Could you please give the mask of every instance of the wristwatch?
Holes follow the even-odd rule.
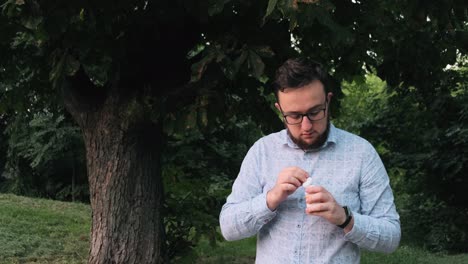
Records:
[[[343,224],[339,225],[338,226],[338,227],[343,228],[344,228],[348,225],[352,218],[352,213],[350,209],[346,206],[343,206],[344,211],[345,209],[346,218],[345,222]]]

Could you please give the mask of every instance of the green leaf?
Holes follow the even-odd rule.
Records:
[[[111,67],[112,63],[112,59],[110,56],[104,55],[99,54],[98,61],[96,62],[92,62],[89,64],[83,63],[81,64],[92,82],[97,86],[103,87],[102,86],[107,83],[109,76],[109,71]]]
[[[224,0],[220,1],[218,0],[214,0],[216,1],[212,1],[211,5],[208,10],[208,14],[211,16],[215,15],[222,12],[225,4],[231,1],[232,0]]]
[[[53,64],[52,69],[50,72],[49,77],[49,81],[51,81],[53,86],[56,87],[59,81],[63,76],[64,66],[66,61],[67,55],[66,53],[60,50],[56,50],[52,56]]]
[[[272,50],[270,46],[259,46],[252,49],[260,56],[266,58],[270,58],[274,56],[275,54],[273,50]]]
[[[290,23],[289,30],[292,31],[297,27],[298,23],[297,16],[294,14],[290,16]]]
[[[78,70],[80,66],[80,62],[72,56],[71,55],[67,55],[67,59],[65,67],[65,74],[69,76],[73,76]]]
[[[207,67],[207,65],[215,59],[215,54],[211,52],[207,55],[208,56],[203,57],[200,61],[192,65],[191,70],[192,70],[192,74],[190,82],[196,82],[200,80]]]
[[[271,14],[275,8],[277,4],[277,1],[279,0],[269,0],[265,16],[263,18],[264,23],[265,22],[266,18],[271,15]]]
[[[264,71],[265,67],[265,65],[262,60],[258,54],[251,50],[249,52],[249,62],[252,73],[255,78],[260,79]]]
[[[229,58],[225,57],[222,64],[222,67],[221,67],[224,74],[229,80],[234,80],[235,77],[237,73],[235,65]]]
[[[2,9],[2,13],[6,15],[8,17],[13,17],[20,12],[22,8],[19,6],[22,6],[24,4],[24,0],[21,4],[21,0],[19,3],[15,0],[9,0],[0,6]]]
[[[193,49],[189,51],[187,55],[187,59],[191,59],[198,55],[199,54],[204,51],[206,46],[203,44],[200,44],[196,45]]]
[[[37,30],[37,29],[39,25],[43,20],[43,18],[41,17],[35,17],[29,16],[31,17],[27,17],[23,22],[24,27],[25,27],[31,30]]]
[[[246,60],[248,55],[248,52],[244,50],[239,57],[235,60],[234,64],[236,69],[236,73],[239,70],[242,65]]]

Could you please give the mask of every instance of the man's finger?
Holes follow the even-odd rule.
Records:
[[[289,177],[288,178],[287,183],[293,184],[294,186],[299,187],[300,187],[302,183],[300,181],[297,177],[291,176]]]
[[[290,183],[284,183],[283,185],[282,183],[283,189],[284,190],[288,192],[291,193],[297,190],[297,187],[294,185]]]
[[[301,169],[298,172],[297,170],[297,175],[296,173],[298,179],[300,180],[301,184],[307,180],[307,178],[309,178],[310,177],[308,173],[305,171]]]
[[[324,202],[328,202],[330,197],[325,193],[321,192],[317,193],[309,194],[306,194],[305,198],[307,203],[315,203]]]
[[[285,169],[301,181],[301,183],[305,181],[309,176],[309,174],[304,170],[299,167],[289,167]]]
[[[309,194],[312,194],[322,192],[326,192],[326,189],[321,186],[313,185],[309,185],[311,186],[306,187],[305,192]]]
[[[327,210],[329,209],[326,203],[314,203],[310,204],[307,204],[306,211],[308,213],[313,213],[329,211]]]

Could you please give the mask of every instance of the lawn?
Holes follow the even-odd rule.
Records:
[[[24,264],[40,263],[61,264],[69,264],[86,263],[89,243],[90,219],[91,213],[89,205],[74,203],[61,202],[43,199],[22,197],[9,194],[0,194],[0,264],[7,264],[19,263]],[[225,264],[234,263],[239,264],[254,263],[255,255],[255,237],[234,242],[222,242],[215,248],[211,248],[207,241],[203,240],[190,254],[174,261],[175,264],[208,264],[221,263]],[[378,263],[383,264],[411,264],[415,263],[434,264],[444,263],[453,264],[468,263],[468,254],[450,255],[432,253],[416,248],[402,245],[395,253],[388,255],[378,253],[362,252],[362,264]]]
[[[207,241],[202,241],[192,254],[183,258],[176,262],[178,264],[187,264],[191,263],[200,264],[213,264],[221,263],[225,264],[236,263],[254,263],[255,249],[255,238],[250,238],[239,241],[220,243],[217,248],[213,249],[209,246]],[[448,264],[464,264],[468,263],[468,254],[451,255],[430,253],[426,251],[412,247],[401,245],[395,253],[389,254],[377,253],[365,251],[362,252],[361,264]]]
[[[88,205],[76,203],[71,203],[61,202],[43,199],[36,199],[23,197],[7,194],[0,194],[0,263],[86,263],[88,252],[91,210]]]

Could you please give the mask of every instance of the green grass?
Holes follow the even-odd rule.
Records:
[[[216,264],[221,263],[226,264],[230,263],[243,264],[250,264],[255,262],[256,246],[256,241],[255,237],[242,240],[230,242],[227,241],[219,243],[214,249],[209,245],[208,241],[203,239],[194,250],[191,254],[175,261],[175,264]]]
[[[89,205],[23,197],[7,194],[0,194],[0,264],[30,264],[34,263],[69,264],[86,263],[89,244],[90,218],[91,214]],[[214,264],[220,263],[227,264],[232,263],[241,264],[254,263],[255,257],[255,237],[239,241],[218,243],[217,248],[211,248],[207,240],[202,240],[196,248],[188,255],[174,261],[175,264]],[[468,254],[451,255],[430,253],[418,248],[403,245],[394,253],[389,255],[362,251],[362,264],[378,263],[383,264],[437,264],[441,263],[456,264],[468,263]]]
[[[382,263],[389,264],[457,264],[464,264],[468,263],[468,254],[451,255],[430,253],[421,249],[420,249],[403,245],[397,249],[397,251],[391,254],[386,254],[370,252],[363,251],[362,256],[361,263],[364,264]]]
[[[8,194],[0,194],[0,263],[85,263],[87,258],[88,252],[90,224],[90,216],[91,214],[89,206],[82,204],[61,202],[43,199],[38,199],[22,197]]]
[[[210,264],[221,263],[225,264],[234,263],[254,263],[255,257],[255,237],[238,241],[230,242],[222,242],[214,249],[211,248],[206,240],[201,242],[191,255],[185,257],[177,261],[176,264],[187,264],[191,263],[200,264]],[[396,252],[389,254],[377,253],[362,250],[361,264],[449,264],[464,264],[468,263],[468,254],[449,255],[432,253],[416,248],[403,245],[398,248]]]

